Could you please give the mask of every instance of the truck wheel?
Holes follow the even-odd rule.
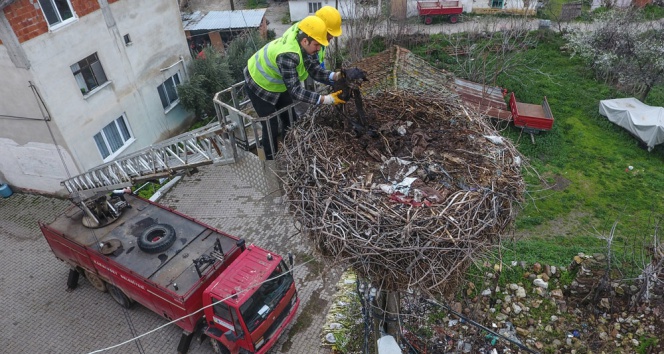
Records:
[[[172,246],[176,239],[175,229],[171,225],[165,224],[154,224],[146,229],[139,237],[137,243],[138,247],[143,251],[147,253],[160,253],[165,251]]]
[[[113,299],[120,305],[124,308],[130,308],[133,304],[134,302],[120,289],[113,285],[109,284],[107,284],[108,291]]]
[[[69,271],[67,283],[67,287],[69,291],[70,291],[74,290],[77,286],[78,285],[79,273],[76,269],[70,269]]]
[[[101,292],[107,292],[107,290],[106,283],[100,278],[95,274],[90,272],[87,270],[85,270],[85,276],[86,278],[91,284],[94,288]]]
[[[221,343],[215,339],[210,337],[211,344],[215,354],[230,354],[230,351]]]
[[[452,24],[453,22],[453,24],[458,22],[458,16],[456,15],[451,15],[449,19]]]
[[[433,20],[434,19],[430,16],[425,16],[424,19],[424,23],[425,25],[429,25],[432,24]]]

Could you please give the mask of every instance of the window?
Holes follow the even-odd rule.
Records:
[[[321,9],[322,5],[322,3],[320,2],[309,2],[308,5],[310,14],[313,14],[320,9]]]
[[[157,87],[158,91],[162,104],[163,108],[166,109],[173,106],[179,102],[179,98],[177,93],[176,86],[180,84],[179,72],[169,78],[163,83]]]
[[[491,5],[492,8],[503,8],[503,0],[492,0]]]
[[[131,39],[129,34],[125,34],[123,37],[126,47],[127,46],[131,45],[132,43]]]
[[[74,14],[71,5],[68,0],[39,0],[40,7],[41,7],[43,12],[50,27],[52,27],[74,17]]]
[[[95,142],[103,159],[105,159],[126,145],[132,137],[127,125],[124,115],[123,115],[106,126],[98,133],[94,137]]]
[[[229,323],[233,322],[232,318],[231,313],[227,305],[214,298],[213,297],[213,302],[215,303],[213,306],[213,310],[214,314]]]
[[[235,313],[234,309],[230,308],[219,300],[213,297],[212,298],[212,302],[214,303],[213,308],[214,315],[219,317],[227,323],[221,325],[227,325],[224,327],[235,331],[237,336],[240,336],[243,331],[238,317]],[[230,324],[234,324],[234,329],[229,328]]]
[[[100,62],[96,53],[95,53],[71,66],[72,71],[81,91],[84,95],[95,88],[108,81]]]

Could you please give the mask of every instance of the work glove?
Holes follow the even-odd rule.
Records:
[[[330,72],[329,79],[332,83],[336,82],[342,78],[343,77],[341,72]]]
[[[321,96],[320,104],[329,105],[333,105],[344,104],[347,102],[339,98],[339,95],[343,92],[340,90],[328,95]]]

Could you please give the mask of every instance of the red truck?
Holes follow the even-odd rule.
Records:
[[[429,25],[433,23],[433,17],[438,16],[443,16],[448,18],[451,23],[457,23],[459,19],[459,15],[463,12],[463,5],[458,1],[440,0],[442,1],[417,1],[418,14],[422,20],[424,24]]]
[[[292,274],[292,257],[288,263],[279,256],[254,245],[245,245],[245,241],[215,229],[176,211],[128,194],[125,201],[132,207],[124,208],[121,216],[115,221],[93,229],[82,225],[87,213],[75,205],[50,223],[40,222],[41,231],[56,257],[71,266],[68,286],[72,289],[76,287],[79,274],[83,274],[96,289],[110,294],[115,301],[126,308],[137,302],[170,321],[176,320],[183,333],[178,346],[178,353],[187,353],[194,333],[202,332],[209,337],[217,353],[265,353],[274,345],[286,326],[292,321],[300,302]]]

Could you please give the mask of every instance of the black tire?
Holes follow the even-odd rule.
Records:
[[[449,19],[452,24],[457,23],[459,19],[457,15],[451,15]]]
[[[80,275],[78,271],[74,269],[70,269],[69,272],[68,276],[67,285],[68,290],[73,290],[77,287],[78,283],[79,275]]]
[[[165,251],[172,246],[176,239],[176,234],[174,229],[171,225],[165,224],[154,224],[146,229],[139,237],[137,243],[139,248],[143,251],[151,254],[164,252]]]
[[[108,291],[111,296],[118,304],[124,308],[128,309],[131,308],[134,302],[120,289],[111,284],[107,284]]]
[[[210,337],[211,344],[214,352],[216,354],[230,354],[230,350],[229,350],[221,343],[215,339]]]
[[[430,16],[425,16],[424,19],[424,24],[427,25],[431,25],[433,22],[433,18]]]

